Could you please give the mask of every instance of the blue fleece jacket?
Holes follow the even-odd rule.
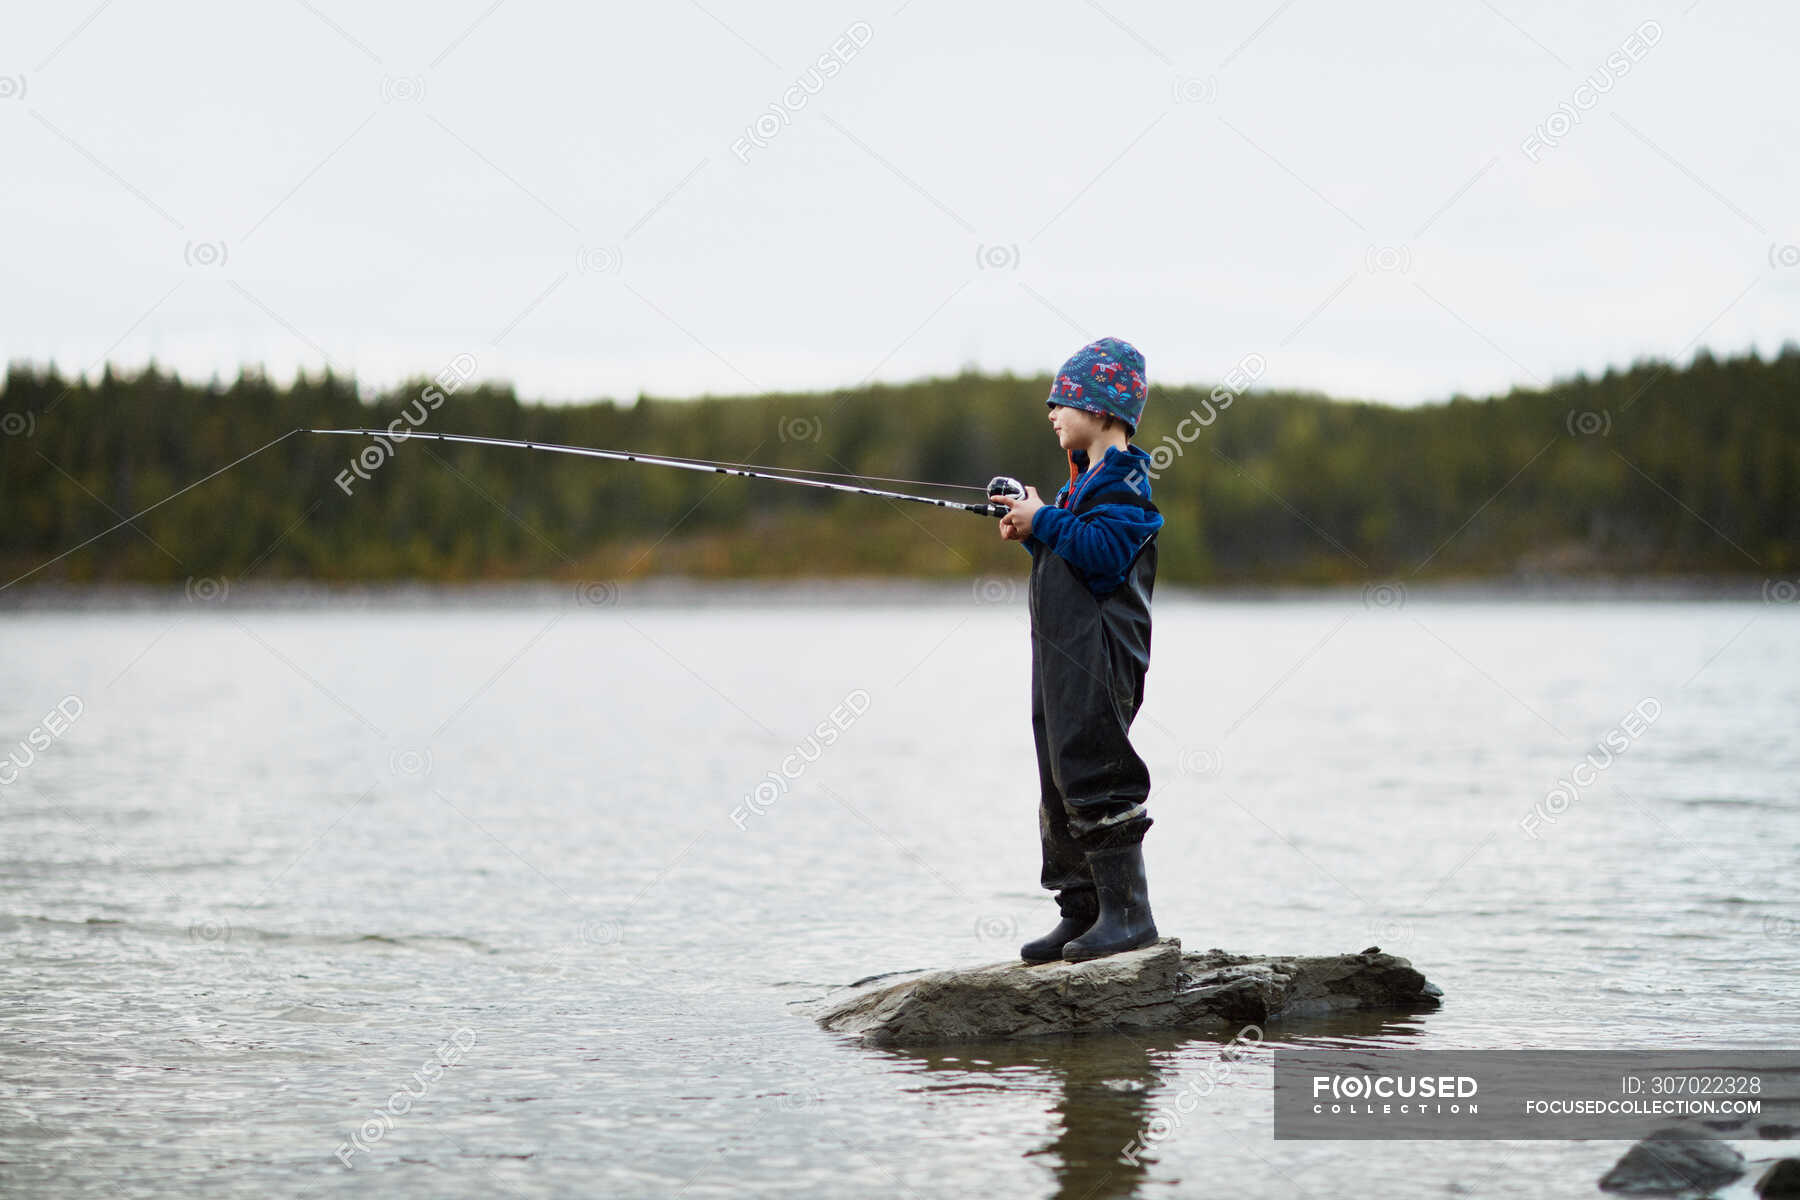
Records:
[[[1109,446],[1099,463],[1090,465],[1085,452],[1075,451],[1073,457],[1079,476],[1059,491],[1054,501],[1037,511],[1030,534],[1022,543],[1034,556],[1043,548],[1060,555],[1073,567],[1095,596],[1104,596],[1118,588],[1142,545],[1162,528],[1163,516],[1126,503],[1101,504],[1077,516],[1069,509],[1085,495],[1125,489],[1150,500],[1150,455],[1132,444],[1123,451]]]

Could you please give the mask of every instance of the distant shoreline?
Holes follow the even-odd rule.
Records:
[[[991,575],[954,580],[875,576],[728,580],[657,576],[627,582],[526,580],[491,583],[390,582],[348,584],[295,581],[228,583],[223,594],[192,595],[184,584],[22,584],[0,593],[0,613],[155,611],[211,607],[270,610],[427,608],[434,609],[542,607],[607,608],[697,607],[752,604],[881,606],[909,602],[967,601],[971,606],[999,608],[1024,605],[1025,569],[1015,576]],[[1770,581],[1762,577],[1578,575],[1536,573],[1412,583],[1401,580],[1372,580],[1365,584],[1160,585],[1155,600],[1180,603],[1303,602],[1339,598],[1372,607],[1395,607],[1395,601],[1565,603],[1602,602],[1783,602],[1769,593]]]

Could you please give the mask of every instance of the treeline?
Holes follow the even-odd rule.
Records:
[[[1022,551],[997,539],[993,522],[952,512],[748,480],[514,450],[411,441],[359,478],[351,466],[366,440],[298,435],[46,567],[57,556],[295,427],[382,426],[408,412],[425,415],[421,428],[810,469],[982,485],[995,473],[1015,474],[1050,494],[1067,473],[1043,415],[1048,380],[974,375],[826,393],[551,406],[521,402],[510,388],[470,382],[431,407],[425,379],[366,400],[346,377],[303,377],[284,388],[251,371],[229,384],[188,382],[155,369],[73,382],[44,369],[11,367],[0,404],[0,579],[38,582],[232,580],[489,580],[528,577],[609,580],[660,572],[712,577],[876,574],[946,576],[1024,571]],[[1293,393],[1154,386],[1139,443],[1165,463],[1153,491],[1168,523],[1161,544],[1161,579],[1188,583],[1274,581],[1327,582],[1502,573],[1527,570],[1775,574],[1800,565],[1800,348],[1790,343],[1775,359],[1698,357],[1683,369],[1651,361],[1534,390],[1407,409]]]

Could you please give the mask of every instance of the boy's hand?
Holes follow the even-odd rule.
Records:
[[[1037,511],[1045,506],[1035,487],[1026,486],[1026,497],[1022,499],[1003,496],[993,496],[989,499],[1008,508],[1008,514],[999,520],[999,533],[1004,540],[1022,541],[1030,535]]]

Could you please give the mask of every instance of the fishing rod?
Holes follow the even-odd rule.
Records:
[[[293,431],[311,434],[381,437],[397,443],[418,438],[441,441],[533,450],[788,483],[858,495],[924,504],[991,517],[1004,517],[1009,510],[997,503],[970,503],[873,488],[791,474],[752,464],[732,463],[584,447],[534,441],[429,432],[413,430],[400,434],[385,430],[358,428],[354,429],[305,429]],[[1018,480],[999,475],[989,482],[984,494],[1024,499],[1026,490]],[[919,484],[923,486],[979,490],[971,485],[945,484],[828,472],[803,472],[812,475],[825,475]]]
[[[966,503],[935,498],[784,474],[751,464],[729,463],[528,441],[409,431],[403,434],[386,430],[296,428],[280,435],[145,508],[123,519],[1,586],[2,592],[73,554],[109,534],[134,522],[228,471],[299,434],[343,435],[379,437],[391,444],[417,438],[528,449],[784,482],[848,493],[924,504],[991,517],[1004,517],[1009,510],[998,503]],[[1012,477],[996,476],[985,489],[986,495],[1025,499],[1025,487]],[[982,490],[964,485],[895,480],[874,476],[855,476],[848,473],[806,472],[812,474],[912,483],[921,486]]]

